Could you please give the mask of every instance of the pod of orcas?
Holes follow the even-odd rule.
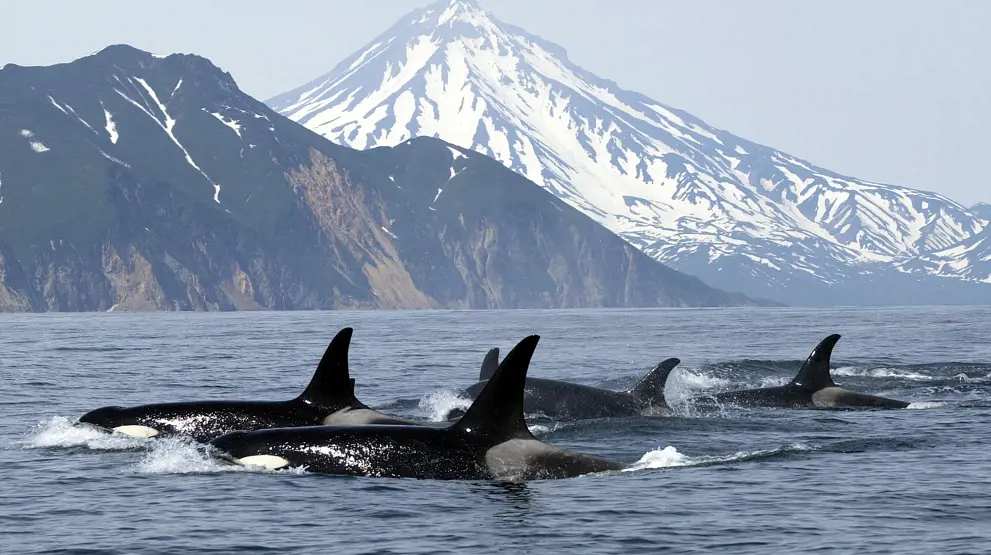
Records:
[[[448,479],[472,479],[521,480],[572,477],[590,473],[623,470],[625,463],[556,447],[532,436],[524,415],[540,414],[560,421],[634,415],[670,410],[664,396],[667,379],[680,360],[672,357],[661,362],[627,391],[614,391],[569,382],[526,376],[540,336],[524,337],[499,363],[499,349],[490,350],[483,361],[477,382],[464,390],[473,401],[465,411],[450,411],[445,422],[420,422],[389,416],[366,405],[355,397],[355,381],[350,375],[348,356],[353,328],[343,328],[330,342],[307,387],[297,398],[283,401],[194,401],[148,404],[130,407],[106,406],[81,415],[77,424],[140,438],[186,436],[208,444],[219,461],[271,469],[301,467],[310,472],[340,475]],[[696,401],[752,407],[843,409],[891,409],[908,407],[907,402],[851,391],[835,385],[829,371],[830,356],[840,336],[836,333],[819,342],[793,380],[783,386],[722,392]]]

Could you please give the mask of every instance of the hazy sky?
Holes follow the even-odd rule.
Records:
[[[937,191],[966,204],[991,200],[991,179],[975,167],[991,149],[991,0],[480,0],[481,5],[501,19],[564,46],[573,62],[622,86],[691,113],[720,128],[782,150],[838,172],[872,180]],[[404,13],[431,3],[427,0],[174,0],[167,2],[108,0],[89,2],[33,0],[0,3],[0,64],[45,65],[71,60],[115,43],[126,43],[155,53],[188,52],[205,56],[233,75],[242,89],[263,101],[318,76],[387,29]]]

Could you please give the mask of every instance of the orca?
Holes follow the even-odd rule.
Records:
[[[721,403],[753,407],[830,408],[834,409],[877,408],[891,409],[907,407],[911,403],[852,391],[837,386],[830,375],[829,366],[832,351],[841,336],[836,333],[822,340],[811,353],[794,379],[786,385],[782,386],[724,392],[709,396],[708,399]]]
[[[302,468],[310,472],[338,475],[457,480],[491,479],[514,482],[532,479],[561,478],[623,469],[625,465],[612,460],[559,448],[540,441],[531,434],[524,420],[524,389],[529,363],[539,339],[536,334],[521,340],[501,363],[464,416],[450,426],[440,427],[398,425],[333,426],[315,426],[231,432],[210,441],[211,450],[218,459],[246,466],[259,466],[269,469]]]
[[[677,358],[669,358],[658,364],[630,389],[625,391],[608,390],[570,382],[551,379],[528,377],[525,385],[524,412],[528,415],[542,415],[553,420],[575,420],[640,415],[651,409],[669,409],[664,394],[666,382],[671,372],[681,361]],[[499,348],[493,348],[486,354],[480,370],[479,381],[464,390],[472,399],[476,399],[498,366]],[[454,408],[445,417],[450,420],[464,415],[463,409]]]
[[[353,329],[348,327],[339,331],[328,346],[307,387],[297,398],[286,401],[230,401],[226,400],[196,401],[150,404],[129,407],[109,406],[96,409],[81,416],[78,423],[141,438],[185,435],[203,443],[230,431],[327,424],[415,424],[373,410],[358,400],[354,394],[355,380],[349,376],[348,353]]]

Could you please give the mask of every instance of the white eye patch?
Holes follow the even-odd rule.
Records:
[[[254,455],[237,459],[241,464],[253,466],[259,466],[267,469],[272,470],[288,466],[289,462],[284,458],[272,455]]]
[[[123,426],[114,427],[113,431],[132,437],[139,438],[148,438],[156,436],[160,433],[158,430],[146,426],[138,425],[127,425]]]

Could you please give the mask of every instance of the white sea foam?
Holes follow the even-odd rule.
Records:
[[[934,377],[907,370],[887,367],[880,367],[868,368],[860,367],[846,366],[837,368],[831,371],[831,375],[838,376],[869,377],[874,378],[895,378],[924,381],[933,379]]]
[[[655,449],[644,454],[639,460],[623,470],[625,472],[674,467],[709,465],[761,458],[781,453],[809,451],[814,448],[804,444],[794,444],[790,446],[767,450],[741,451],[728,455],[691,457],[681,453],[674,446],[668,446],[662,449]]]
[[[946,406],[946,402],[914,402],[909,404],[908,409],[927,409],[938,408]]]
[[[163,438],[154,442],[151,448],[136,465],[135,472],[143,474],[183,474],[233,472],[257,472],[304,473],[301,469],[295,468],[276,471],[266,470],[259,467],[229,463],[211,455],[212,447],[183,437]]]
[[[112,434],[90,426],[76,426],[74,420],[61,416],[55,416],[46,421],[39,423],[35,430],[22,443],[25,448],[84,447],[95,450],[125,450],[136,449],[148,446],[151,440],[134,438],[120,434]]]
[[[675,368],[670,375],[665,387],[665,397],[669,405],[679,405],[685,403],[701,391],[724,387],[730,384],[729,380],[716,377],[700,369],[689,369]]]
[[[456,408],[466,410],[471,405],[472,401],[470,398],[464,397],[450,390],[442,390],[428,393],[421,398],[419,402],[419,408],[431,421],[438,422],[446,420],[447,413]]]

